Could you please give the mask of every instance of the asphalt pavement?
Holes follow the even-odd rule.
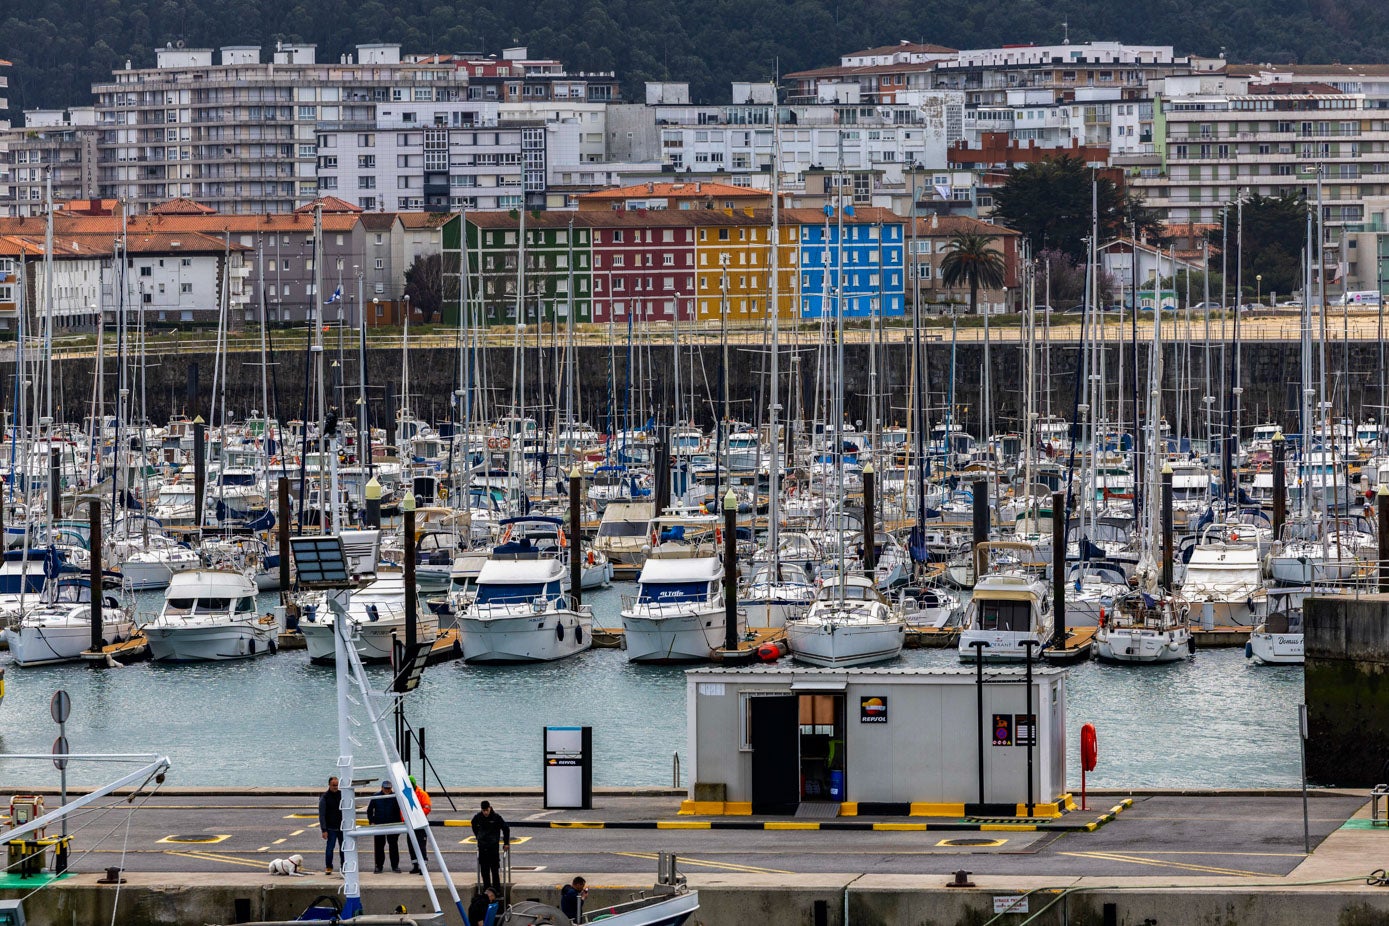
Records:
[[[709,818],[679,817],[677,798],[598,796],[591,811],[546,811],[532,794],[493,798],[498,811],[517,825],[512,832],[512,866],[517,875],[546,873],[565,879],[577,873],[651,874],[657,851],[677,852],[684,871],[772,876],[828,873],[947,874],[963,868],[982,875],[1144,877],[1175,875],[1250,878],[1287,875],[1304,862],[1302,800],[1294,794],[1134,795],[1132,805],[1093,831],[1002,828],[969,832],[931,829],[937,818],[855,818],[858,823],[926,824],[927,829],[829,830],[800,829],[740,830],[680,828]],[[73,870],[91,872],[117,865],[131,872],[264,872],[270,859],[301,853],[310,872],[322,872],[322,841],[316,820],[316,798],[311,795],[214,795],[160,794],[145,801],[111,798],[73,820]],[[476,796],[459,800],[455,811],[444,796],[435,793],[432,831],[452,871],[470,878],[476,853],[466,824],[476,807]],[[1364,792],[1314,792],[1309,801],[1309,828],[1314,847],[1367,804]],[[1091,821],[1120,800],[1113,794],[1091,799],[1092,812],[1074,811],[1064,821]],[[572,823],[655,823],[667,828],[589,828]],[[396,877],[371,874],[370,846],[364,847],[364,879]]]

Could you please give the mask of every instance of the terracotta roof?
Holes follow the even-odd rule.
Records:
[[[333,196],[326,196],[317,199],[296,209],[295,213],[307,213],[311,215],[314,211],[314,207],[321,204],[323,214],[350,213],[359,214],[365,211],[360,207]]]
[[[579,202],[604,201],[649,198],[729,198],[769,200],[771,194],[767,191],[708,181],[692,181],[688,182],[666,182],[628,186],[580,194]]]
[[[771,224],[771,208],[729,209],[596,210],[584,212],[543,211],[526,215],[527,229],[556,229],[569,227],[597,229],[601,228],[767,227]],[[468,211],[465,220],[479,228],[513,230],[519,228],[519,214],[503,211],[482,212]],[[900,224],[905,221],[887,208],[856,207],[854,216],[845,216],[845,224]],[[788,225],[824,224],[826,218],[822,210],[815,208],[785,208],[780,211],[781,221]]]
[[[199,203],[187,198],[177,198],[159,204],[149,209],[147,214],[168,215],[198,215],[215,214],[217,210],[209,206]]]
[[[403,212],[395,214],[404,228],[414,230],[442,228],[452,217],[452,213],[442,212]]]
[[[956,234],[983,234],[1004,237],[1020,236],[1020,232],[1010,228],[967,216],[955,215],[917,217],[915,221],[915,235],[920,236],[933,237],[952,236]]]
[[[166,232],[180,234],[202,233],[220,238],[223,233],[238,235],[295,233],[309,235],[313,230],[313,214],[216,214],[179,215],[147,214],[128,218],[127,225],[130,234],[149,234]],[[120,234],[120,217],[111,215],[91,215],[55,213],[55,229],[61,234]],[[0,218],[0,234],[43,234],[44,219],[40,217]],[[325,213],[322,218],[323,230],[328,233],[350,233],[362,218],[356,214]]]

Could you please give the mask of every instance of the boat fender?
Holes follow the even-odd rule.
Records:
[[[247,648],[249,655],[255,656],[256,652],[256,642],[253,638],[252,640],[248,641]]]
[[[556,627],[556,632],[557,640],[563,641],[565,636],[563,622],[557,622]]]
[[[1253,651],[1251,642],[1247,641],[1244,649],[1244,653],[1247,660],[1253,658]]]
[[[575,640],[576,644],[583,644],[583,633],[582,626],[576,623],[574,632],[575,634]]]
[[[1189,636],[1187,643],[1189,653],[1193,656],[1196,652],[1196,644],[1194,636]]]
[[[773,643],[763,643],[756,648],[756,657],[758,661],[767,663],[774,662],[781,657],[780,647]]]
[[[586,560],[588,565],[591,566],[595,564],[596,559],[595,554],[593,550],[589,550],[586,555]]]

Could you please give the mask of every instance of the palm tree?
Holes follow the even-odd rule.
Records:
[[[948,288],[967,283],[970,291],[970,313],[976,314],[979,288],[1000,289],[1005,285],[1006,269],[1003,255],[991,246],[998,236],[977,232],[960,232],[953,235],[948,243],[940,267],[941,280]],[[982,404],[982,437],[987,446],[990,437],[991,395],[989,317],[986,311],[984,318]]]

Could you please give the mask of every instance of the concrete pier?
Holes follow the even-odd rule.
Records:
[[[741,828],[707,829],[710,819],[676,817],[677,793],[655,789],[639,794],[600,788],[592,811],[545,811],[535,791],[485,792],[512,824],[513,899],[557,900],[560,885],[582,873],[590,884],[589,911],[628,899],[654,882],[656,852],[673,850],[702,905],[696,921],[707,926],[810,926],[980,925],[991,920],[1000,904],[1025,895],[1031,923],[1061,926],[1152,923],[1290,926],[1321,922],[1361,926],[1389,922],[1389,888],[1365,883],[1389,850],[1389,828],[1372,824],[1364,791],[1314,791],[1309,799],[1313,854],[1303,855],[1301,797],[1291,791],[1091,793],[1091,807],[1133,804],[1101,826],[1060,831],[997,824],[977,832],[934,831],[935,817],[922,824],[885,820],[869,829],[825,831],[809,820],[773,829],[757,818],[742,818]],[[32,926],[111,922],[117,888],[96,883],[108,864],[126,867],[115,921],[125,926],[295,918],[319,895],[337,893],[342,878],[321,873],[322,843],[314,817],[314,796],[301,791],[259,789],[257,794],[170,789],[135,814],[129,839],[75,847],[74,873],[27,897],[24,908]],[[433,832],[461,889],[471,895],[474,849],[467,826],[481,791],[455,796],[457,810],[434,792]],[[362,883],[367,912],[382,913],[402,903],[412,913],[427,912],[421,880],[407,874],[371,874],[369,845]],[[302,853],[308,875],[298,878],[270,876],[268,861]],[[38,885],[0,880],[0,897],[22,897]],[[960,869],[970,871],[971,888],[946,887]]]
[[[1308,708],[1307,774],[1312,783],[1331,786],[1368,787],[1389,780],[1384,773],[1389,763],[1389,595],[1379,595],[1309,598],[1304,604],[1305,697]]]

